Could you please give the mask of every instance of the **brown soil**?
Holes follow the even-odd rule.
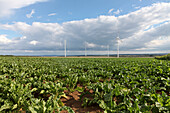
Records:
[[[103,110],[97,105],[93,105],[85,107],[82,107],[82,105],[83,101],[82,103],[83,98],[88,97],[86,98],[92,99],[91,95],[89,94],[84,95],[80,101],[80,95],[83,94],[77,91],[73,91],[75,92],[69,93],[67,95],[68,98],[67,99],[65,98],[61,98],[61,101],[67,106],[71,107],[75,112],[76,113],[88,113],[86,112],[93,113],[103,113]],[[60,113],[68,113],[67,111],[63,111]],[[67,92],[66,90],[65,92]]]

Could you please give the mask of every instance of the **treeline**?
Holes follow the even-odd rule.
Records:
[[[0,57],[15,57],[12,55],[0,55]]]
[[[154,58],[161,60],[170,60],[170,54],[166,54],[168,55],[158,56],[157,56]]]

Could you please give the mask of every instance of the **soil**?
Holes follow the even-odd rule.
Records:
[[[75,92],[69,93],[69,92],[66,94],[68,98],[67,99],[65,98],[61,98],[61,100],[64,104],[65,105],[71,107],[75,112],[76,113],[88,113],[86,112],[91,113],[103,113],[103,110],[97,105],[93,105],[85,107],[82,107],[83,102],[83,98],[88,97],[86,98],[92,99],[92,98],[90,94],[85,94],[80,101],[80,95],[83,94],[77,91],[73,91]],[[63,111],[60,113],[68,113],[67,111]]]

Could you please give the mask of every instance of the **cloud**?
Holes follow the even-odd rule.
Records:
[[[3,44],[8,44],[12,42],[11,40],[7,38],[7,35],[0,35],[0,45]]]
[[[169,50],[170,46],[169,44],[170,42],[170,35],[169,31],[170,32],[168,28],[170,27],[170,22],[167,22],[156,28],[151,28],[151,29],[147,31],[143,31],[139,32],[134,35],[132,35],[132,36],[125,39],[124,38],[122,44],[123,46],[121,47],[127,47],[127,51],[128,49],[135,50],[158,50],[156,51],[161,50]],[[160,37],[164,37],[165,38],[160,38]]]
[[[91,48],[97,47],[97,45],[93,43],[88,43],[87,41],[86,46],[86,47]]]
[[[20,38],[22,40],[27,38],[28,37],[24,36]]]
[[[55,13],[52,13],[48,14],[48,16],[55,16],[57,14]]]
[[[34,41],[32,41],[28,44],[35,45],[33,46],[37,45],[38,41],[32,40]]]
[[[113,15],[111,14],[115,15],[119,15],[121,11],[122,12],[123,11],[119,9],[118,8],[115,12],[114,9],[113,8],[109,10],[108,13],[108,14]],[[113,13],[113,11],[114,11],[114,12]]]
[[[136,4],[132,4],[132,8],[136,9],[140,9],[142,7],[140,6],[136,6]]]
[[[10,44],[6,43],[6,45],[1,45],[1,48],[6,49],[36,51],[59,51],[64,49],[64,40],[67,40],[67,48],[69,51],[74,50],[83,51],[85,46],[86,41],[88,51],[89,50],[98,50],[96,51],[106,50],[106,45],[110,45],[110,51],[116,50],[116,39],[119,31],[119,36],[122,41],[120,44],[120,51],[140,51],[144,50],[147,51],[151,51],[170,50],[170,44],[169,46],[170,40],[170,3],[157,3],[150,6],[142,8],[136,11],[123,15],[115,17],[116,16],[100,16],[96,18],[86,19],[78,21],[71,21],[65,22],[61,24],[55,23],[46,23],[34,22],[30,25],[26,23],[22,22],[16,22],[12,24],[6,24],[0,25],[0,28],[3,29],[15,31],[19,33],[24,37],[25,36],[26,38],[12,38]],[[146,30],[149,26],[154,26],[150,28],[151,29]],[[167,38],[160,39],[160,37],[165,37]]]
[[[109,14],[111,14],[114,9],[113,8],[109,10],[108,13]]]
[[[35,12],[33,8],[30,14],[26,14],[26,17],[29,18],[34,17],[32,16]]]
[[[160,38],[156,39],[151,41],[147,43],[146,44],[147,47],[150,48],[154,48],[158,49],[156,48],[162,45],[166,46],[169,45],[170,39],[170,37],[167,37],[162,39]]]
[[[11,16],[9,15],[14,14],[14,10],[17,9],[18,9],[28,6],[32,4],[34,4],[38,2],[44,2],[49,0],[14,0],[16,1],[12,0],[0,0],[0,18],[7,16]]]
[[[123,11],[118,9],[118,10],[112,13],[116,15],[121,14],[119,13]]]
[[[139,6],[133,8],[138,9],[141,7]]]

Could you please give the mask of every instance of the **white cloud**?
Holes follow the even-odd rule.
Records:
[[[0,48],[15,48],[15,50],[20,49],[24,50],[39,51],[50,51],[63,50],[64,46],[64,40],[67,40],[67,44],[68,50],[84,50],[84,42],[88,42],[87,47],[94,50],[106,50],[105,46],[110,45],[110,51],[116,50],[116,37],[119,30],[119,37],[123,40],[120,45],[120,50],[124,51],[143,50],[152,50],[156,51],[165,50],[169,50],[170,46],[170,22],[167,20],[170,20],[170,3],[158,3],[151,6],[144,7],[134,12],[116,17],[114,16],[99,16],[98,18],[79,20],[81,21],[73,21],[65,22],[61,24],[55,23],[46,23],[34,22],[30,25],[26,23],[21,22],[17,22],[13,24],[8,24],[0,25],[0,28],[12,30],[20,33],[27,38],[21,39],[11,39],[12,42],[17,42],[14,44],[10,44],[10,47],[5,46]],[[146,30],[145,29],[156,24],[160,24],[159,26]],[[158,38],[163,36],[168,38],[160,39]]]
[[[132,4],[132,8],[136,9],[140,9],[142,7],[140,6],[136,6],[136,4]]]
[[[118,15],[123,11],[119,9],[118,8],[115,12],[114,9],[113,8],[109,10],[108,13],[108,14],[113,15],[111,14]]]
[[[122,12],[123,11],[119,9],[116,11],[112,13],[117,15],[121,13],[119,12]]]
[[[0,18],[5,16],[9,16],[14,13],[14,10],[17,9],[22,8],[28,6],[32,4],[34,4],[38,2],[44,2],[49,0],[0,0]]]
[[[8,44],[12,42],[11,40],[7,38],[7,35],[0,35],[0,45],[3,44]]]
[[[145,43],[146,47],[149,49],[150,48],[158,50],[165,50],[170,47],[170,35],[169,37],[159,38],[153,40],[147,43]],[[159,48],[160,47],[162,48]]]
[[[37,45],[38,41],[34,40],[28,43],[32,45]]]
[[[93,43],[88,43],[87,41],[86,45],[88,48],[92,48],[97,47],[97,45]]]
[[[108,13],[109,14],[111,14],[114,9],[113,8],[109,10]]]
[[[35,12],[35,10],[33,8],[30,14],[26,14],[26,17],[29,18],[34,17],[32,16]]]
[[[139,6],[133,8],[138,9],[141,7]]]
[[[55,13],[52,13],[48,14],[48,16],[55,16],[57,14]]]
[[[28,37],[24,36],[20,38],[22,40],[27,38]]]

